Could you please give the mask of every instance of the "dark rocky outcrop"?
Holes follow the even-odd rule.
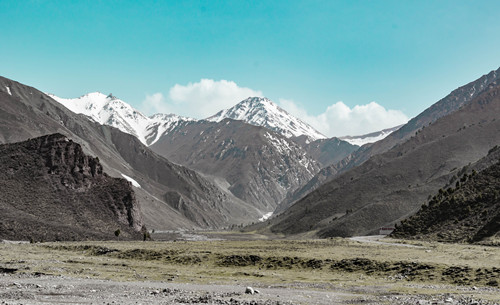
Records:
[[[2,217],[0,221],[0,238],[6,239],[43,241],[97,239],[115,239],[115,231],[120,230],[120,239],[141,239],[144,228],[142,219],[131,184],[123,178],[113,178],[104,173],[103,168],[98,159],[85,154],[81,146],[61,134],[52,134],[17,143],[0,145],[0,208]]]

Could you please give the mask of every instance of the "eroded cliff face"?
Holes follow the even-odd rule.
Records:
[[[45,159],[45,165],[48,169],[50,175],[58,175],[62,178],[61,183],[66,187],[83,191],[87,189],[97,180],[102,180],[108,178],[103,172],[102,167],[99,162],[98,158],[87,156],[83,153],[81,146],[68,139],[63,135],[59,134],[56,134],[45,137],[41,137],[29,142],[30,148],[37,150],[41,157]]]
[[[123,239],[136,239],[141,237],[141,232],[144,228],[140,212],[131,184],[124,179],[110,177],[105,173],[98,159],[84,154],[81,146],[61,134],[52,134],[17,143],[0,145],[0,191],[3,195],[0,199],[0,208],[3,216],[0,222],[0,238],[11,239],[56,240],[115,239],[114,232],[119,229]]]

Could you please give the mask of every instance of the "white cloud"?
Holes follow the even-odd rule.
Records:
[[[225,80],[216,81],[211,79],[202,79],[198,82],[185,85],[175,84],[169,91],[166,97],[161,93],[156,93],[152,95],[147,95],[141,106],[141,110],[148,115],[156,113],[173,113],[199,119],[207,118],[221,110],[226,109],[251,96],[263,96],[261,91],[239,86],[234,82]],[[374,102],[363,105],[357,105],[351,108],[342,102],[338,102],[327,107],[323,113],[316,115],[309,114],[306,109],[292,100],[279,99],[278,104],[288,112],[306,122],[328,137],[365,134],[396,126],[407,122],[408,118],[404,113],[398,110],[389,110]]]
[[[192,83],[185,85],[175,84],[169,91],[167,99],[160,92],[146,97],[142,104],[142,110],[146,113],[151,114],[159,112],[167,113],[165,112],[173,113],[200,119],[208,117],[223,109],[229,108],[241,101],[249,97],[258,96],[263,96],[262,91],[257,91],[244,87],[239,87],[235,82],[224,80],[217,81],[210,79],[201,79],[200,82]]]
[[[297,105],[294,101],[281,99],[279,101],[280,106],[292,114],[298,117],[329,137],[337,136],[356,135],[360,135],[396,126],[407,122],[408,118],[404,113],[398,110],[388,110],[374,101],[365,105],[357,105],[351,108],[342,102],[338,102],[327,107],[325,111],[317,116],[309,115],[305,109]]]
[[[149,115],[159,113],[172,113],[172,108],[171,110],[169,106],[165,101],[165,99],[162,93],[155,93],[152,95],[146,95],[146,99],[142,102],[141,107],[141,111],[144,113]]]

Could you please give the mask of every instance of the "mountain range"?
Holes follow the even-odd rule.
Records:
[[[402,126],[363,136],[343,138],[327,138],[309,125],[290,115],[267,98],[251,97],[204,120],[197,120],[170,114],[159,114],[148,117],[111,94],[91,93],[76,99],[65,99],[43,93],[36,89],[5,78],[0,78],[0,142],[9,145],[50,134],[57,134],[56,139],[66,139],[78,144],[84,154],[98,157],[100,166],[109,176],[128,180],[139,214],[133,219],[150,229],[158,230],[220,228],[240,224],[260,223],[250,228],[287,235],[325,237],[373,234],[382,226],[393,225],[414,214],[441,188],[447,188],[489,152],[500,142],[499,99],[498,69],[454,91]],[[106,218],[107,224],[115,226],[119,219]],[[8,202],[1,202],[0,208],[6,209]],[[51,179],[53,188],[61,187]],[[30,203],[40,208],[34,200]],[[265,221],[273,212],[275,216]]]
[[[36,89],[5,78],[0,77],[0,98],[2,105],[0,112],[0,143],[13,143],[53,133],[59,133],[80,144],[85,153],[99,158],[104,170],[112,177],[128,177],[141,187],[134,187],[134,193],[139,204],[144,223],[149,229],[166,230],[177,229],[217,228],[234,224],[249,223],[262,217],[263,213],[232,195],[198,173],[185,167],[174,164],[150,150],[139,139],[116,128],[99,124],[87,116],[74,113],[45,94]]]
[[[155,152],[171,161],[188,167],[206,175],[219,186],[238,198],[257,208],[259,213],[266,214],[274,211],[277,205],[289,194],[306,183],[324,166],[339,161],[357,149],[357,146],[336,138],[328,139],[309,125],[296,118],[266,98],[252,97],[244,100],[234,106],[204,120],[196,120],[171,114],[158,114],[148,117],[116,97],[95,92],[75,99],[64,99],[50,94],[48,95],[75,113],[80,113],[101,124],[115,127],[136,137]]]
[[[219,122],[200,121],[196,122],[187,122],[162,137],[158,142],[151,146],[152,150],[168,159],[208,175],[237,197],[259,208],[264,214],[273,212],[279,202],[284,199],[287,193],[295,190],[314,176],[319,171],[320,166],[300,145],[285,137],[266,128],[250,125],[240,121],[226,119]]]

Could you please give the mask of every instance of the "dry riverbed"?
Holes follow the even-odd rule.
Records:
[[[337,238],[325,240],[220,240],[220,234],[218,240],[143,242],[67,242],[32,244],[0,243],[0,304],[383,304],[498,304],[500,300],[500,249],[495,247],[417,242],[394,240],[377,243]],[[260,293],[245,294],[246,287],[252,287]]]

